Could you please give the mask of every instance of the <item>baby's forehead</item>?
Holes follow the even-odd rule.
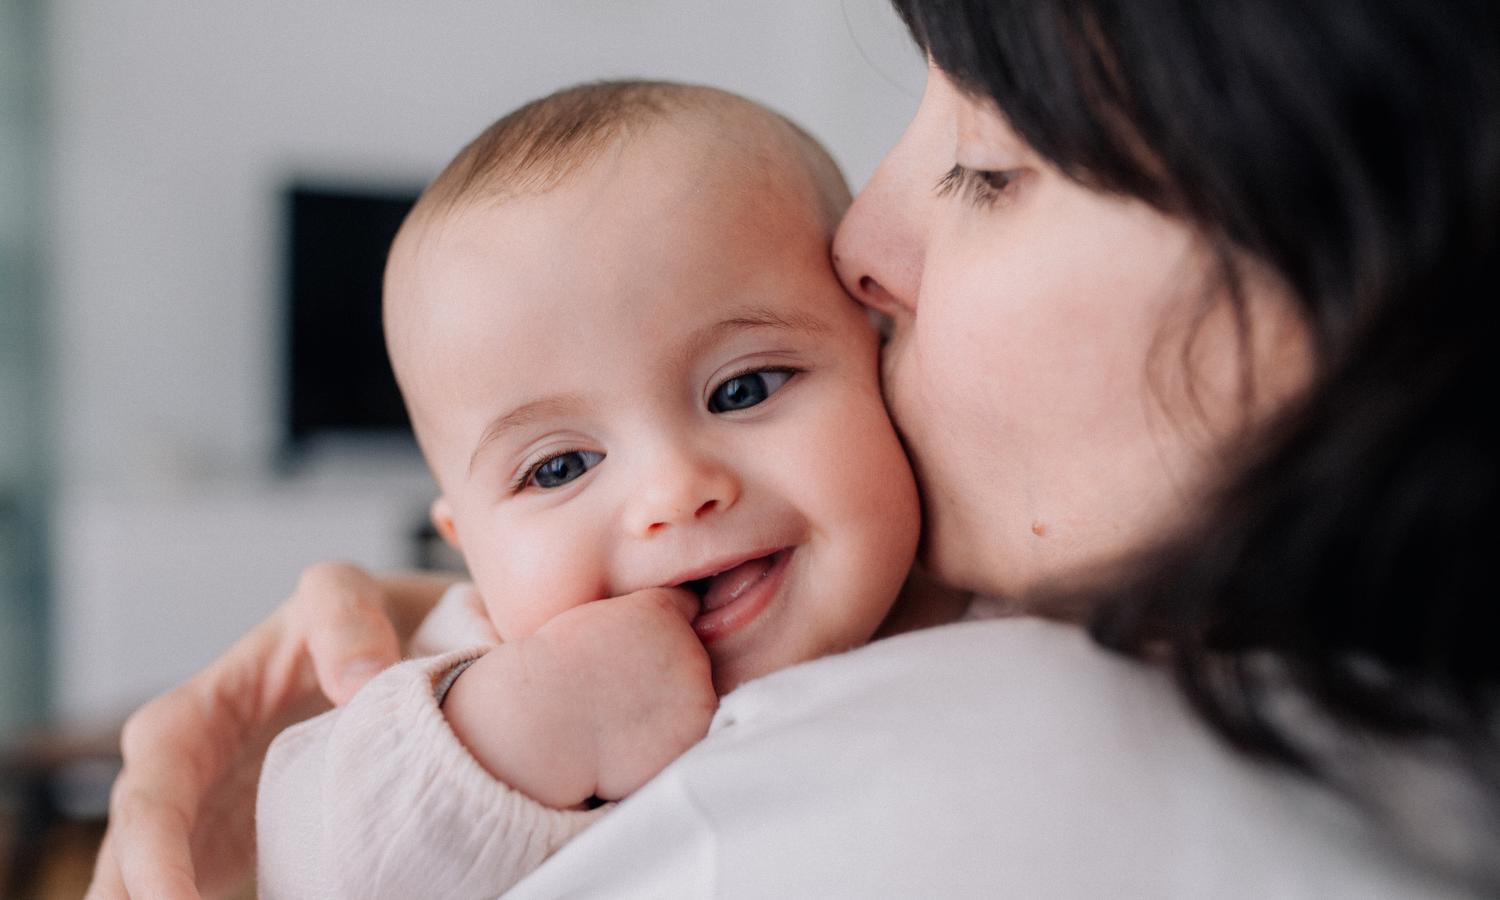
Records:
[[[525,343],[537,334],[556,332],[562,313],[547,275],[555,272],[559,282],[583,283],[587,305],[567,303],[568,311],[624,321],[643,313],[638,292],[659,277],[657,271],[638,269],[612,282],[607,271],[590,280],[589,268],[653,258],[665,269],[703,270],[709,279],[736,265],[777,268],[795,258],[825,258],[834,223],[817,184],[820,174],[804,143],[812,141],[774,113],[737,98],[714,107],[676,111],[653,119],[648,128],[627,130],[589,162],[540,192],[473,197],[468,201],[432,207],[400,237],[388,270],[388,329],[441,335],[463,330],[459,312],[436,284],[468,266],[485,266],[510,289],[494,291],[487,302],[508,306],[506,344]],[[735,301],[707,283],[697,294],[698,313],[710,314]],[[744,245],[770,242],[775,249],[755,254]],[[696,287],[689,274],[674,283],[691,291]],[[517,291],[514,278],[533,276],[532,282]],[[740,272],[741,278],[754,282],[763,272]]]
[[[671,139],[677,142],[680,154],[706,168],[736,167],[752,177],[735,182],[734,187],[757,192],[780,187],[778,199],[813,205],[825,201],[839,208],[831,210],[836,220],[849,194],[841,172],[823,148],[791,121],[766,108],[737,97],[719,106],[708,110],[687,111],[663,120],[659,127],[671,130]],[[653,152],[644,141],[638,152]],[[836,221],[827,222],[831,230]]]
[[[577,238],[617,244],[650,243],[663,232],[679,228],[685,219],[750,220],[763,229],[804,234],[809,247],[827,243],[836,224],[838,197],[826,203],[817,164],[798,144],[804,138],[775,114],[746,102],[721,112],[680,111],[651,122],[649,127],[616,138],[615,144],[544,190],[480,194],[429,212],[409,241],[431,264],[446,265],[451,251],[479,239],[494,242],[493,215],[507,219],[506,231],[518,238],[512,246],[495,248],[497,252],[521,252],[531,257],[574,256],[574,265],[608,246],[579,247]],[[602,237],[592,224],[622,217],[632,219],[630,227],[617,229]],[[524,235],[558,229],[560,219],[564,240],[524,242]],[[392,265],[406,265],[407,260],[392,254]],[[726,253],[734,249],[732,241],[723,248]]]
[[[460,211],[473,206],[531,200],[521,210],[546,209],[550,197],[567,193],[568,185],[587,180],[598,169],[623,160],[639,162],[653,170],[662,189],[689,182],[696,191],[717,193],[724,199],[735,196],[785,208],[815,208],[831,233],[850,195],[837,166],[817,142],[788,119],[747,99],[710,89],[697,89],[693,94],[700,101],[639,114],[597,141],[582,142],[536,163],[512,162],[487,167],[442,193],[438,210]]]

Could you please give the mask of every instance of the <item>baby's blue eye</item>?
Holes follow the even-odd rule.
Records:
[[[580,476],[603,460],[604,454],[591,451],[570,451],[548,458],[534,467],[528,480],[540,488],[556,488],[568,483]]]
[[[745,409],[758,405],[783,386],[794,374],[794,370],[780,369],[768,369],[743,374],[730,378],[717,387],[709,399],[708,406],[711,412],[720,413]]]

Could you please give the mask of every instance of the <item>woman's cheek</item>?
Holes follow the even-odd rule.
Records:
[[[961,440],[956,431],[969,411],[982,408],[993,412],[996,406],[988,395],[995,389],[993,377],[974,377],[974,373],[990,371],[975,367],[974,337],[969,333],[978,323],[950,306],[934,303],[927,308],[920,308],[904,334],[895,339],[888,350],[896,355],[889,365],[887,391],[898,427],[914,446],[912,451],[920,457]]]

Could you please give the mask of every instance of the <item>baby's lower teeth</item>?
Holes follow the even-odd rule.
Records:
[[[769,557],[765,557],[748,561],[723,572],[714,577],[703,599],[705,609],[712,610],[736,601],[767,576],[771,568],[771,561]]]
[[[731,592],[731,598],[736,599],[752,586],[763,580],[769,570],[760,572],[755,578],[744,582]]]

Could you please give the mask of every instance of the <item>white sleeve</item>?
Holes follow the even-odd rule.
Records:
[[[414,657],[434,656],[455,650],[482,645],[497,645],[502,642],[488,618],[482,600],[472,584],[465,582],[452,584],[420,624],[407,646],[408,655]]]
[[[494,897],[522,878],[607,810],[561,811],[543,805],[489,776],[457,740],[433,698],[434,685],[455,665],[485,652],[482,647],[397,664],[374,679],[347,705],[287,729],[274,741],[263,766],[257,801],[258,893],[262,898],[327,898]]]

